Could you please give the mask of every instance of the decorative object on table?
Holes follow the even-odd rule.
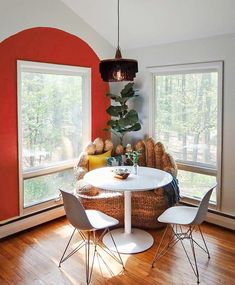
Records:
[[[138,160],[142,150],[137,150],[139,151],[134,150],[133,152],[132,148],[130,144],[127,144],[126,151],[127,151],[126,153],[127,159],[131,161],[133,165],[134,173],[136,175],[137,175],[138,165]]]
[[[108,93],[107,92],[107,96],[114,100],[116,104],[111,106],[107,108],[106,112],[113,118],[107,122],[108,127],[104,130],[110,131],[114,134],[119,137],[119,141],[122,146],[123,144],[123,139],[126,134],[133,131],[138,131],[141,129],[141,125],[139,119],[138,113],[134,109],[128,110],[127,100],[137,97],[136,92],[133,87],[133,83],[127,83],[120,93],[120,95],[116,95]]]
[[[157,221],[157,217],[166,210],[169,206],[173,206],[178,201],[179,197],[176,192],[177,189],[170,185],[163,188],[159,188],[144,192],[141,191],[133,193],[132,198],[132,223],[134,227],[154,229],[165,226]],[[113,191],[109,191],[102,189],[98,189],[98,195],[92,196],[95,191],[87,189],[87,191],[92,191],[91,195],[86,195],[86,191],[80,192],[77,187],[76,193],[86,210],[87,209],[94,209],[102,211],[114,217],[120,221],[120,225],[123,225],[124,219],[123,212],[124,214],[124,198],[123,193]],[[158,158],[163,162],[157,162],[153,165],[154,169],[157,165],[161,165],[161,169],[170,173],[174,176],[173,182],[174,180],[176,183],[177,167],[172,156],[165,151],[162,156]],[[81,155],[75,168],[75,175],[78,180],[82,179],[85,173],[89,171],[89,162],[87,156],[85,152]],[[138,165],[145,166],[149,163],[149,158],[152,162],[152,157],[147,156],[146,141],[140,140],[133,144],[131,149],[137,150],[142,149],[142,154],[139,156]],[[153,144],[155,145],[154,141],[152,140]]]
[[[126,167],[126,169],[120,168],[113,170],[114,174],[115,174],[114,177],[120,179],[126,179],[129,175],[130,173]]]
[[[126,59],[122,58],[121,52],[119,44],[119,0],[118,1],[118,10],[117,8],[118,16],[118,40],[116,52],[115,57],[114,59],[110,59],[102,60],[100,63],[99,68],[103,81],[110,82],[129,81],[133,81],[135,76],[138,71],[138,63],[136,60],[132,59]]]

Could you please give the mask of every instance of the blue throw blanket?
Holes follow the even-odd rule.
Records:
[[[164,191],[164,193],[167,197],[168,199],[169,208],[170,207],[174,206],[178,201],[179,203],[180,197],[180,193],[178,184],[178,180],[173,176],[173,178],[172,182],[167,185],[163,187]]]

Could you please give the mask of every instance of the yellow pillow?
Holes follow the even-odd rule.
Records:
[[[102,154],[92,155],[88,155],[89,167],[89,171],[90,171],[97,168],[103,167],[107,165],[106,159],[111,156],[111,150],[108,151]]]

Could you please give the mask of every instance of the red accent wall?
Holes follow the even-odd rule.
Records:
[[[99,72],[99,59],[91,47],[85,42],[79,38],[66,32],[52,28],[34,28],[22,31],[8,38],[0,43],[0,182],[0,220],[4,220],[19,215],[18,165],[17,118],[17,60],[25,60],[50,63],[70,65],[86,67],[91,67],[92,71],[92,139],[99,136],[105,138],[109,135],[101,129],[105,127],[108,117],[105,111],[110,103],[105,95],[108,90],[108,85],[101,80]]]

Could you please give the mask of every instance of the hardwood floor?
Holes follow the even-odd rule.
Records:
[[[5,239],[0,242],[0,284],[34,285],[38,284],[42,285],[47,284],[57,285],[64,284],[86,284],[85,279],[85,269],[83,251],[79,252],[63,263],[61,269],[58,268],[58,263],[67,242],[72,231],[72,227],[68,223],[65,217],[34,228],[15,235]],[[121,266],[115,262],[108,256],[108,262],[114,274],[114,277],[104,270],[102,276],[96,263],[94,270],[91,284],[96,285],[105,284],[120,285],[186,285],[197,284],[196,279],[184,253],[180,244],[178,244],[166,255],[159,260],[152,270],[151,263],[163,230],[149,231],[155,237],[155,243],[153,247],[147,251],[143,253],[132,255],[122,255],[126,269],[123,273]],[[196,251],[200,275],[201,285],[235,285],[235,233],[209,224],[205,224],[201,226],[211,254],[211,258],[209,262],[206,255],[200,248],[196,248]],[[199,233],[195,233],[196,240],[200,240]]]

